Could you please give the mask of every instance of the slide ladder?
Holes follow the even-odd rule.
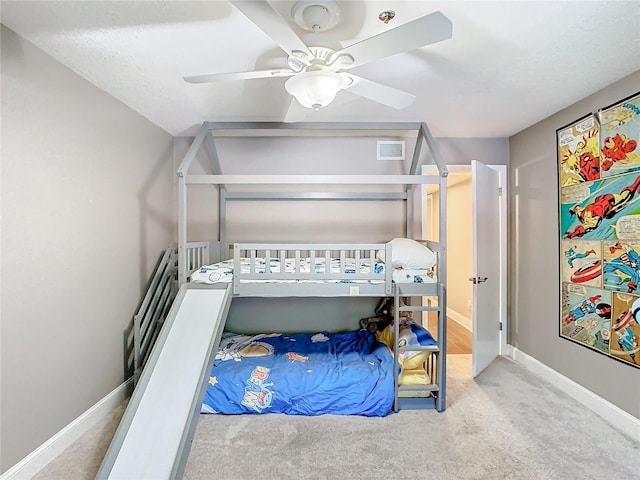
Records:
[[[232,296],[230,285],[209,285],[184,283],[178,292],[149,357],[97,475],[97,479],[155,480],[182,478],[196,425],[214,355],[223,331]]]

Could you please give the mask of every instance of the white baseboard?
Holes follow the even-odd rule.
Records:
[[[463,315],[456,311],[450,308],[447,308],[447,316],[466,329],[472,331],[473,326],[472,319]]]
[[[117,407],[130,395],[134,378],[130,378],[115,389],[37,448],[23,459],[0,476],[0,480],[24,480],[32,478],[54,459]]]
[[[507,351],[512,359],[534,373],[540,376],[600,416],[616,428],[620,430],[633,439],[640,439],[640,420],[601,397],[530,356],[515,347],[508,345]]]

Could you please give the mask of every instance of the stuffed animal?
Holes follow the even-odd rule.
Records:
[[[386,327],[390,325],[392,321],[392,317],[384,316],[375,316],[373,317],[367,317],[360,319],[359,323],[361,329],[366,330],[373,334],[383,331]]]

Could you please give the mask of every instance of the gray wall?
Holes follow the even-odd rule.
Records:
[[[510,343],[524,352],[616,405],[636,417],[640,418],[640,370],[619,362],[574,343],[559,337],[559,257],[557,160],[556,153],[556,130],[587,114],[637,92],[640,84],[640,72],[636,72],[512,137],[510,141],[510,272],[509,293]]]
[[[508,165],[509,161],[509,140],[505,138],[436,138],[438,147],[444,160],[447,165],[470,165],[472,160],[476,160],[487,165]]]
[[[107,94],[64,67],[2,25],[1,36],[2,196],[1,225],[2,258],[1,325],[1,472],[8,469],[122,383],[125,377],[123,337],[160,254],[173,238],[172,199],[173,172],[171,136]]]

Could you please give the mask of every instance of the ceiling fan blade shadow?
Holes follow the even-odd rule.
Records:
[[[368,38],[338,51],[333,55],[347,54],[353,56],[354,62],[346,68],[351,68],[383,58],[449,39],[452,37],[453,26],[451,21],[439,11],[433,13]]]
[[[244,80],[264,78],[283,77],[290,76],[294,74],[293,70],[285,69],[276,69],[272,70],[264,70],[241,72],[235,72],[215,74],[208,74],[189,76],[183,77],[184,81],[195,84],[234,80]]]
[[[302,121],[306,120],[307,113],[311,110],[304,107],[298,103],[293,96],[283,120],[286,123],[293,123]]]
[[[264,0],[229,0],[233,5],[267,35],[289,55],[294,50],[298,50],[310,54],[306,45],[297,35],[283,18]]]
[[[407,107],[412,104],[416,97],[410,93],[399,90],[349,73],[348,76],[352,79],[352,83],[343,89],[360,96],[399,110]]]

